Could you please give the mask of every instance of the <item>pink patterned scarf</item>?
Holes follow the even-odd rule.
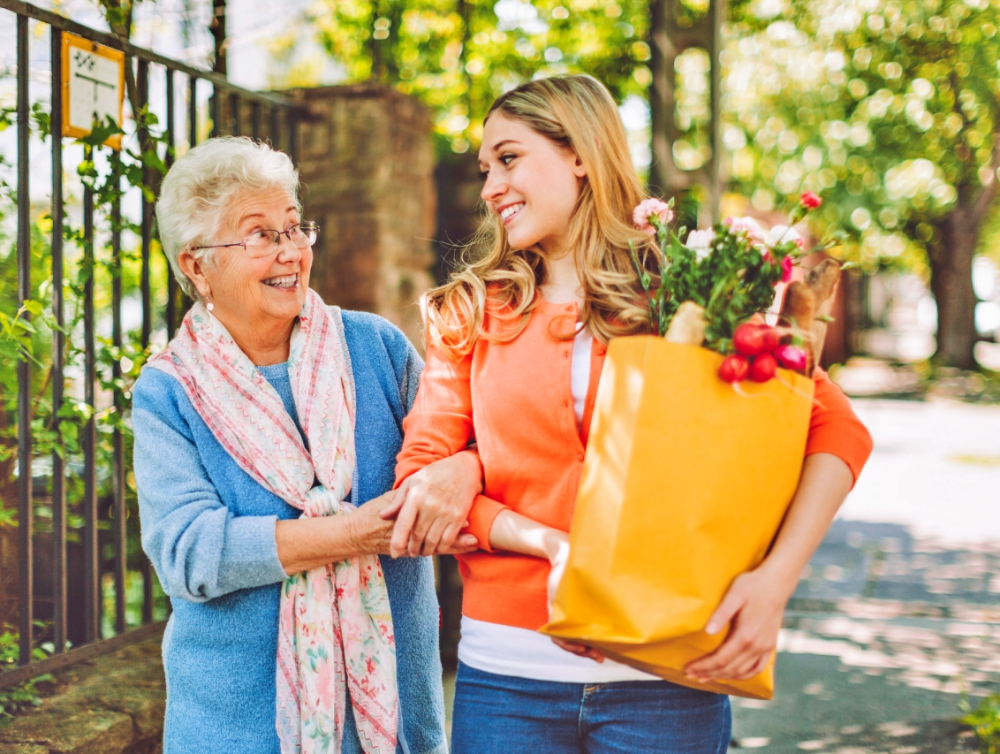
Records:
[[[291,338],[288,366],[296,408],[309,446],[307,450],[277,391],[267,382],[219,321],[198,302],[192,307],[167,349],[148,363],[179,380],[193,406],[228,453],[255,481],[309,517],[341,515],[353,509],[344,500],[350,490],[355,461],[354,436],[354,386],[338,308],[327,308],[318,294],[310,289]],[[365,754],[392,754],[396,749],[398,702],[394,637],[388,597],[378,557],[370,554],[291,576],[282,584],[277,661],[277,728],[282,754],[340,754],[348,688],[356,725]]]

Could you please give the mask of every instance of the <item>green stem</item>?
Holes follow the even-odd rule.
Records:
[[[630,253],[639,278],[639,281],[645,293],[647,302],[647,307],[649,311],[650,325],[658,328],[658,320],[656,314],[655,302],[650,295],[648,282],[647,282],[645,270],[641,266],[633,243],[629,240]]]

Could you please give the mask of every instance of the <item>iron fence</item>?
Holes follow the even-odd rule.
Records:
[[[97,406],[97,308],[95,304],[95,198],[93,188],[83,187],[80,265],[91,271],[82,288],[83,308],[84,369],[73,378],[82,381],[83,402],[90,408],[90,417],[82,426],[82,562],[82,640],[68,650],[67,460],[58,449],[51,454],[51,511],[51,621],[44,629],[51,638],[52,655],[43,659],[33,658],[38,638],[33,604],[39,597],[34,580],[34,516],[32,412],[32,362],[24,355],[17,362],[17,470],[18,666],[0,674],[0,689],[151,636],[162,627],[154,621],[153,578],[148,560],[142,556],[143,589],[140,627],[129,630],[126,623],[126,479],[128,462],[122,429],[115,428],[112,439],[111,502],[103,516],[98,501],[97,428],[93,416]],[[160,147],[167,168],[173,160],[178,137],[175,86],[187,84],[187,142],[192,147],[209,124],[199,120],[198,99],[200,87],[210,87],[210,135],[225,133],[264,138],[296,157],[297,110],[281,95],[252,92],[233,85],[218,75],[183,64],[19,0],[0,0],[0,9],[16,16],[17,78],[16,122],[17,126],[17,295],[19,308],[32,297],[31,202],[29,191],[29,123],[32,111],[29,95],[29,25],[32,21],[49,26],[51,51],[51,105],[48,130],[51,143],[51,374],[52,430],[58,433],[67,387],[64,285],[64,141],[61,135],[63,102],[62,36],[65,31],[125,53],[126,65],[132,67],[140,109],[150,106],[150,66],[165,69],[165,119]],[[151,195],[144,193],[141,205],[140,250],[141,348],[149,347],[157,314],[171,337],[185,305],[168,270],[165,312],[154,312],[151,267],[155,230]],[[111,524],[103,542],[113,550],[114,637],[101,637],[102,591],[98,529]],[[112,275],[110,303],[112,346],[123,347],[123,292],[121,275]],[[116,193],[110,208],[111,266],[122,264],[121,195]],[[123,376],[118,359],[111,366],[113,380]],[[137,135],[142,142],[148,135],[140,118]],[[126,411],[122,395],[115,393],[116,409]]]

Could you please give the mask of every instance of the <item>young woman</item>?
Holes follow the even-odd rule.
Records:
[[[627,245],[652,242],[631,224],[632,210],[644,197],[631,163],[624,130],[611,95],[589,76],[563,76],[529,82],[497,99],[487,118],[479,157],[484,177],[482,197],[490,212],[480,258],[430,294],[425,309],[429,341],[426,366],[397,461],[397,485],[405,491],[393,541],[395,552],[425,553],[450,540],[466,521],[481,550],[460,557],[465,594],[451,747],[454,754],[524,751],[566,754],[589,752],[725,752],[729,744],[731,715],[727,696],[675,685],[604,658],[586,646],[550,640],[536,631],[548,618],[547,580],[553,563],[563,562],[601,366],[611,337],[649,332],[649,325]],[[870,439],[841,392],[817,370],[815,404],[801,482],[771,553],[758,568],[737,578],[706,629],[714,633],[731,622],[733,630],[719,650],[689,665],[688,674],[697,679],[748,677],[762,670],[775,646],[785,603],[870,452]],[[432,509],[406,479],[429,463],[461,451],[475,440],[484,472],[484,489],[467,510]]]

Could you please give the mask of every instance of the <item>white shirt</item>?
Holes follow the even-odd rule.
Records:
[[[458,659],[470,667],[495,674],[539,680],[574,683],[599,683],[638,680],[661,680],[654,676],[608,659],[601,663],[575,655],[560,648],[547,636],[532,630],[476,620],[463,616],[461,620],[461,637],[458,648]],[[571,370],[571,391],[578,428],[581,423],[590,380],[593,335],[581,328],[574,340]]]

